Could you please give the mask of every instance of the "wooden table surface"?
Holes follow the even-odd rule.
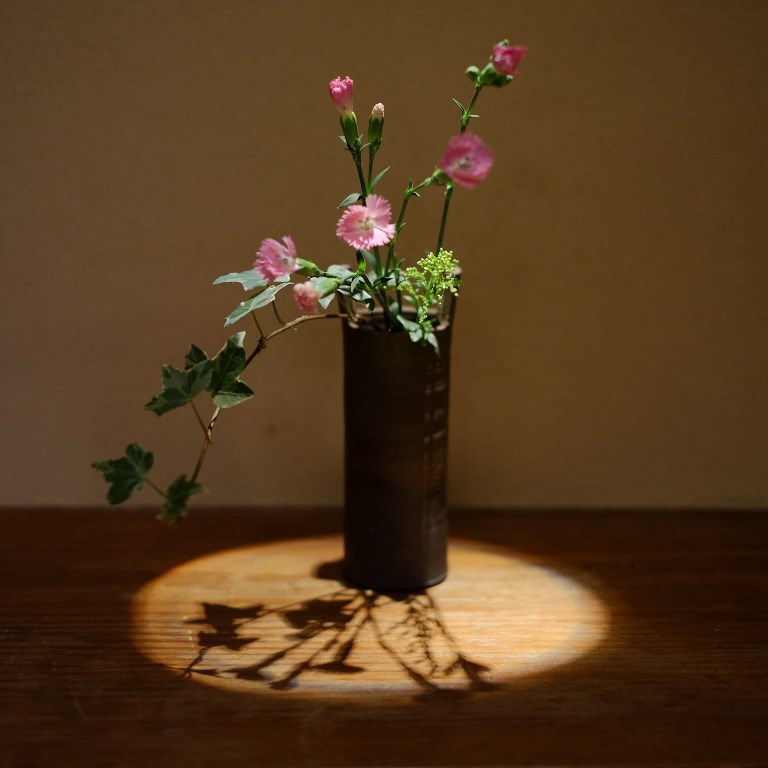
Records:
[[[0,510],[0,668],[0,767],[33,768],[52,766],[711,766],[768,766],[768,513],[728,511],[455,511],[452,516],[449,580],[421,595],[377,595],[339,582],[339,510],[195,509],[185,524],[171,530],[154,521],[152,511],[113,509]]]

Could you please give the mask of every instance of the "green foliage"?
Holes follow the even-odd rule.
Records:
[[[265,288],[255,295],[239,304],[235,310],[227,316],[225,323],[225,327],[229,326],[256,309],[263,307],[274,301],[278,292],[292,284],[289,282],[283,282]]]
[[[376,186],[386,173],[389,171],[390,167],[387,167],[380,171],[370,183],[370,190],[371,192],[375,191]]]
[[[121,503],[127,499],[134,493],[142,488],[145,476],[153,466],[154,460],[153,454],[142,449],[138,444],[134,442],[127,446],[125,455],[115,459],[94,462],[91,466],[102,474],[107,482],[111,484],[107,496],[108,502],[113,505]]]
[[[261,273],[254,269],[250,269],[242,272],[230,273],[223,275],[214,280],[213,285],[236,282],[241,284],[245,290],[251,290],[269,285],[269,281],[261,275]]]
[[[205,391],[209,391],[217,407],[227,408],[237,404],[251,397],[254,393],[248,385],[238,379],[246,365],[246,357],[242,342],[245,333],[241,332],[232,336],[214,359],[209,359],[204,351],[195,345],[191,346],[185,357],[185,369],[181,371],[168,364],[162,368],[163,391],[148,402],[145,407],[156,414],[161,415],[189,403],[194,397]]]
[[[356,203],[363,197],[360,193],[353,193],[345,197],[337,207],[337,209],[340,209]]]
[[[208,389],[211,383],[212,369],[210,361],[206,359],[191,366],[182,371],[168,365],[162,367],[162,379],[163,389],[162,393],[152,398],[145,407],[156,414],[161,415],[189,403],[195,396]]]
[[[211,381],[209,387],[214,403],[221,408],[229,408],[253,396],[254,392],[248,385],[238,379],[245,367],[247,361],[243,345],[244,331],[232,336],[211,362],[212,368]]]
[[[187,479],[186,475],[181,475],[171,483],[165,493],[166,501],[162,508],[162,512],[157,515],[158,519],[169,524],[176,523],[188,515],[188,503],[191,496],[204,492],[204,487],[198,483]]]

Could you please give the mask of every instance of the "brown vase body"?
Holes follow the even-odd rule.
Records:
[[[445,323],[437,332],[439,354],[429,345],[412,342],[407,333],[378,330],[368,323],[344,323],[343,337],[344,345],[345,458],[344,571],[346,579],[357,585],[377,590],[412,591],[423,589],[444,580],[447,570],[447,522],[446,493],[451,322]]]

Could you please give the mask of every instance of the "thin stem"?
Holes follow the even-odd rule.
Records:
[[[360,154],[353,152],[353,157],[357,171],[358,176],[361,187],[361,189],[363,200],[363,204],[365,204],[365,199],[368,194],[368,190],[363,171],[360,156]]]
[[[453,192],[454,186],[452,182],[449,182],[446,187],[444,204],[436,249],[434,255],[438,255],[442,246],[450,202]]]
[[[272,332],[265,337],[265,341],[268,341],[280,334],[305,322],[316,320],[347,318],[349,316],[345,313],[325,313],[327,314],[305,315],[298,317]]]
[[[266,346],[266,343],[262,340],[264,340],[264,334],[255,312],[252,310],[250,314],[252,316],[256,326],[259,333],[260,341],[262,344],[262,346]],[[274,304],[274,301],[271,303]]]
[[[145,476],[143,481],[149,486],[159,493],[159,494],[165,498],[167,498],[165,492],[161,489],[151,480]]]
[[[190,400],[189,402],[192,407],[193,411],[202,430],[205,432],[207,428],[195,404],[194,400]]]
[[[415,187],[413,187],[410,182],[406,188],[395,228],[395,232],[392,239],[389,244],[387,263],[387,270],[394,268],[394,249],[399,233],[403,227],[404,217],[409,201],[412,196],[418,196],[417,191],[432,182],[431,175]]]
[[[222,408],[217,407],[214,412],[205,431],[203,443],[198,460],[191,478],[191,483],[195,483],[202,467],[207,450],[212,441],[212,434],[215,423]]]
[[[285,322],[281,317],[278,311],[276,301],[272,301],[274,302],[271,302],[271,306],[275,315],[276,318],[281,325],[285,325]]]
[[[369,149],[368,168],[368,172],[367,189],[371,190],[370,189],[371,181],[373,174],[373,170],[374,160],[376,152],[375,150]]]
[[[318,315],[306,315],[298,317],[265,336],[261,335],[259,341],[246,362],[244,370],[266,346],[267,342],[281,333],[311,320],[345,318],[349,316],[344,313],[333,313]],[[204,439],[192,477],[190,482],[196,482],[203,465],[208,448],[212,443],[212,433],[221,408],[217,406],[207,426],[205,426],[196,409],[195,410],[204,432]],[[162,496],[166,495],[158,489]]]
[[[460,133],[464,133],[468,127],[471,117],[471,113],[475,103],[483,87],[482,85],[476,85],[472,99],[462,116]]]

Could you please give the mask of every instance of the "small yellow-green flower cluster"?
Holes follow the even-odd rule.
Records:
[[[426,320],[430,308],[441,301],[443,295],[447,290],[456,295],[461,283],[458,273],[459,262],[453,256],[453,252],[441,248],[436,256],[433,252],[418,261],[416,267],[410,267],[405,270],[405,279],[401,285],[401,289],[408,295],[416,309],[419,322]]]

